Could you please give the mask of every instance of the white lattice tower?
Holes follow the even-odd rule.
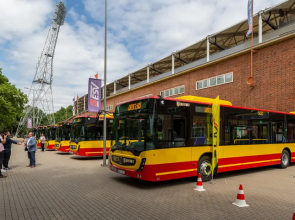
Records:
[[[33,126],[37,127],[44,116],[46,116],[48,120],[49,124],[55,124],[54,114],[54,108],[52,91],[53,73],[53,62],[56,45],[60,28],[60,26],[64,24],[66,13],[66,8],[63,2],[59,1],[59,2],[56,6],[56,8],[48,34],[46,40],[45,44],[36,66],[36,71],[31,87],[29,95],[29,98],[32,93],[32,97],[30,104],[25,113],[25,116],[20,120],[16,134],[16,137],[24,125],[26,125],[28,116],[33,118]]]

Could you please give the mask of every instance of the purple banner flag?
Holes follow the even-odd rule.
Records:
[[[101,80],[99,79],[95,79],[89,78],[88,91],[88,111],[91,112],[97,112],[101,110]]]
[[[27,118],[27,128],[32,128],[32,118]]]
[[[252,31],[253,27],[253,20],[252,22],[253,16],[253,0],[248,0],[248,21],[249,29],[246,35],[247,37],[251,34],[253,30]]]

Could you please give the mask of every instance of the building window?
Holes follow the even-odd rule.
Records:
[[[229,74],[225,74],[225,83],[232,82],[233,82],[233,73],[227,73]]]
[[[202,89],[211,87],[224,84],[233,82],[233,72],[231,72],[226,74],[225,74],[214,77],[207,79],[206,79],[199,81],[196,82],[196,89]]]
[[[208,86],[208,80],[207,79],[202,81],[203,83],[203,88],[207,88]]]
[[[214,78],[210,78],[210,86],[215,86],[216,84],[216,77],[212,77]]]
[[[184,85],[182,86],[180,86],[166,90],[160,92],[160,95],[163,97],[167,97],[176,95],[184,93]]]
[[[113,110],[113,105],[110,105],[106,107],[106,111],[110,111]]]

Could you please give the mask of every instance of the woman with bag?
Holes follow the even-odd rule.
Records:
[[[41,150],[42,148],[41,152],[44,152],[45,139],[46,141],[44,134],[42,133],[40,138],[41,146]]]
[[[4,145],[2,145],[6,143],[6,134],[5,136],[1,134],[0,137],[0,178],[4,178],[8,176],[6,176],[2,175],[1,171],[2,169],[2,165],[4,157]]]

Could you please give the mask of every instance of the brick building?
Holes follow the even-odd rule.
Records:
[[[289,0],[270,8],[262,10],[254,16],[254,45],[253,68],[254,86],[247,85],[247,80],[250,75],[250,62],[251,38],[245,37],[248,27],[247,19],[220,32],[213,34],[186,48],[174,52],[170,55],[143,68],[127,75],[107,85],[107,110],[113,111],[117,104],[124,101],[148,95],[158,95],[174,97],[185,95],[192,95],[213,98],[219,95],[221,99],[230,101],[233,105],[289,112],[295,110],[295,0]]]

